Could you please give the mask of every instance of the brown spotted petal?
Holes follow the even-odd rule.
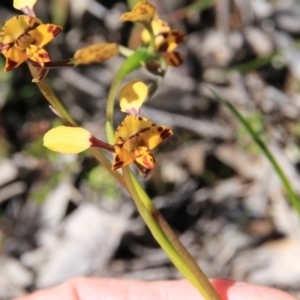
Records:
[[[124,21],[122,22],[128,21],[135,22],[150,23],[153,19],[156,14],[156,7],[148,2],[149,1],[139,1],[134,7],[131,12],[124,13],[120,18],[120,21]]]
[[[0,34],[0,46],[3,54],[5,55],[7,50],[13,46],[17,40],[18,39],[32,30],[41,24],[43,24],[41,20],[37,18],[24,15],[19,15],[21,16],[16,16],[12,18],[7,21],[6,22],[3,27]]]
[[[80,49],[74,54],[74,58],[73,62],[75,65],[84,64],[99,63],[109,59],[114,56],[118,55],[119,51],[118,50],[118,45],[114,43],[99,43],[101,44],[97,44],[93,45]]]

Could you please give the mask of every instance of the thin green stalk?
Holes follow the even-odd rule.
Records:
[[[151,24],[142,24],[145,26],[146,30],[148,30],[150,38],[149,49],[150,52],[155,52],[155,47],[156,49],[155,42],[155,38]]]
[[[76,124],[67,111],[61,103],[56,96],[53,91],[45,81],[41,81],[36,83],[42,93],[47,100],[49,99],[49,102],[53,108],[57,111],[59,115],[68,125],[72,126],[76,126]]]
[[[234,116],[238,119],[248,132],[270,162],[281,180],[288,197],[292,205],[297,212],[300,217],[300,202],[295,191],[293,189],[287,177],[284,172],[267,146],[260,138],[258,134],[251,126],[248,122],[231,103],[227,100],[218,95],[215,91],[211,89],[211,91],[217,100],[227,107]]]
[[[134,53],[134,50],[133,50],[121,45],[119,45],[118,48],[119,53],[125,57],[128,57]]]
[[[272,53],[265,56],[259,57],[241,64],[231,67],[227,68],[226,71],[229,72],[233,70],[236,70],[242,73],[247,73],[251,71],[256,70],[268,64],[273,60],[276,55],[278,55],[279,51],[276,51]]]
[[[123,169],[123,175],[129,191],[137,207],[139,212],[156,240],[179,271],[189,280],[205,299],[210,300],[220,300],[220,298],[205,275],[185,248],[160,213],[155,207],[137,180],[130,171],[128,166]]]

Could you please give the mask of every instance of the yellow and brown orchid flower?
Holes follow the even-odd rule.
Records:
[[[182,42],[185,40],[185,34],[178,30],[172,30],[166,22],[158,18],[152,20],[151,25],[152,30],[155,40],[155,47],[157,52],[158,52],[165,58],[167,65],[176,67],[182,64],[183,60],[183,56],[181,52],[174,51],[178,46]],[[142,33],[141,37],[143,42],[147,45],[150,41],[150,35],[149,31],[145,29]]]
[[[136,4],[132,11],[124,14],[120,17],[120,21],[126,21],[137,22],[142,23],[146,28],[142,31],[141,38],[144,44],[149,44],[151,40],[152,35],[154,39],[154,43],[155,51],[161,54],[165,58],[167,65],[172,66],[178,66],[182,64],[183,60],[183,55],[179,52],[174,51],[181,42],[185,39],[185,34],[178,30],[173,30],[169,27],[168,23],[160,19],[158,15],[155,7],[147,1],[141,1]]]
[[[35,17],[20,15],[21,16],[16,16],[8,20],[5,24],[0,34],[0,48],[2,53],[6,58],[5,71],[9,71],[17,67],[27,60],[30,60],[34,62],[41,68],[43,68],[45,63],[51,61],[51,57],[43,47],[51,41],[57,34],[61,32],[62,27],[52,24],[43,24],[41,20]]]
[[[149,120],[145,118],[130,115],[127,116],[116,130],[114,147],[115,149],[115,155],[112,169],[118,169],[136,161],[136,165],[142,167],[143,174],[147,174],[154,169],[156,162],[151,150],[159,145],[164,140],[173,134],[170,128],[163,126],[157,126]]]

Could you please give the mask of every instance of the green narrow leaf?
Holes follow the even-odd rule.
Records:
[[[235,118],[239,120],[240,122],[251,136],[255,142],[272,165],[274,169],[280,178],[282,182],[284,188],[289,199],[291,204],[297,212],[300,218],[300,203],[299,199],[297,195],[293,189],[287,177],[284,172],[267,146],[262,140],[257,132],[252,128],[250,124],[229,101],[223,98],[216,92],[212,89],[210,89],[215,98],[221,103],[228,108]]]

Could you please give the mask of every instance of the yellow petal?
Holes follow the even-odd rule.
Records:
[[[170,27],[169,27],[168,23],[158,18],[153,20],[152,19],[151,25],[154,36],[156,36],[160,34],[166,33],[170,31]],[[147,29],[144,29],[142,32],[141,37],[142,41],[147,44],[148,43],[150,42],[150,35]]]
[[[115,144],[118,144],[123,143],[132,136],[140,132],[140,130],[149,128],[151,127],[153,123],[147,119],[145,118],[128,115],[123,121],[116,130],[115,135]]]
[[[13,6],[16,10],[17,9],[21,10],[22,8],[23,7],[27,6],[29,7],[33,7],[37,1],[38,0],[14,0],[13,2]]]
[[[120,18],[120,21],[143,22],[150,23],[155,15],[156,13],[156,7],[148,2],[149,1],[139,1],[134,7],[131,12],[124,13]]]
[[[77,50],[75,54],[74,53],[75,63],[76,65],[81,64],[86,64],[97,63],[102,62],[114,56],[118,55],[118,48],[117,44],[113,43],[100,43],[102,44],[97,44],[90,46]]]
[[[135,160],[135,155],[133,151],[129,151],[123,146],[125,145],[115,145],[115,151],[116,153],[114,157],[114,161],[112,167],[113,170],[123,167],[124,167],[129,164]]]
[[[16,9],[21,10],[26,14],[31,15],[29,16],[34,16],[33,6],[34,6],[37,1],[38,0],[14,0],[13,3],[13,7]]]
[[[88,131],[84,129],[79,127],[74,127],[60,126],[50,130],[45,134],[44,139],[44,146],[53,151],[63,153],[70,154],[74,154],[79,153],[87,149],[92,145],[90,141],[91,135]]]
[[[149,149],[153,149],[165,139],[172,135],[172,130],[164,126],[157,126],[149,120],[145,118],[129,115],[123,121],[116,131],[115,138],[115,145],[119,145],[123,144],[129,139],[134,136],[139,138],[141,140],[141,144]]]
[[[143,154],[136,158],[136,161],[146,169],[149,171],[150,170],[154,169],[156,165],[156,162],[154,157],[150,150],[148,150],[143,153]]]
[[[21,16],[16,16],[8,20],[4,25],[0,34],[0,48],[2,48],[2,52],[5,54],[3,50],[9,49],[16,40],[18,38],[23,34],[26,32],[28,32],[43,23],[42,22],[41,20],[37,18],[23,15],[19,15]]]
[[[32,38],[33,42],[32,44],[39,47],[43,47],[47,44],[56,36],[62,31],[62,27],[52,24],[41,24],[29,32],[28,33]]]
[[[6,61],[5,70],[6,72],[11,70],[17,67],[25,61],[28,57],[25,51],[22,51],[19,47],[13,46],[6,52]]]
[[[156,147],[164,140],[169,137],[173,134],[172,130],[164,126],[156,126],[153,122],[152,125],[148,130],[143,130],[139,135],[141,139],[142,139],[144,143],[150,150]]]
[[[138,114],[140,108],[143,103],[146,99],[148,94],[148,89],[147,85],[140,81],[132,80],[131,82],[126,85],[120,90],[119,95],[119,96],[121,111],[133,114]]]
[[[29,59],[30,59],[36,62],[41,66],[39,67],[44,67],[44,63],[52,61],[51,60],[51,58],[47,51],[42,48],[32,45],[30,45],[30,46],[26,48],[26,53]]]

